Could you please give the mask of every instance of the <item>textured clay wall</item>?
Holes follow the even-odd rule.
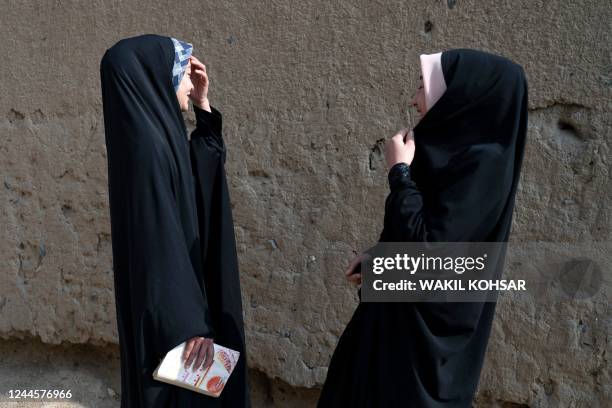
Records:
[[[84,2],[55,0],[39,2],[10,2],[2,7],[0,30],[2,97],[0,101],[0,339],[0,395],[17,388],[73,389],[73,405],[118,407],[119,371],[113,288],[105,152],[98,64],[104,51],[120,38],[149,32],[174,36],[194,43],[194,54],[206,63],[211,79],[211,102],[224,113],[225,138],[229,147],[228,169],[238,243],[249,356],[256,406],[312,406],[316,400],[331,353],[357,302],[355,290],[344,281],[342,272],[354,250],[361,250],[378,238],[387,186],[380,141],[402,127],[416,125],[416,112],[407,107],[419,77],[418,55],[450,48],[471,47],[506,55],[525,67],[530,90],[528,144],[513,225],[513,240],[611,241],[611,38],[612,4],[604,1],[370,1],[176,2]],[[558,302],[536,310],[532,302],[505,297],[500,302],[477,398],[476,406],[533,407],[608,406],[611,400],[609,291],[603,290],[585,301]],[[192,112],[185,115],[190,128],[194,127]]]

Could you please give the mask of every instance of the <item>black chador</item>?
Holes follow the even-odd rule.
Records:
[[[224,166],[225,156],[221,115],[216,109],[209,112],[194,107],[198,125],[189,138],[172,81],[174,46],[170,37],[149,34],[121,40],[106,51],[100,65],[107,157],[114,279],[121,364],[121,406],[133,408],[174,407],[250,407],[239,279],[232,216]],[[241,352],[239,362],[219,399],[154,380],[151,375],[166,352],[194,336],[213,337],[215,342]]]
[[[507,242],[510,231],[515,198],[523,157],[527,124],[527,81],[522,67],[504,57],[472,49],[455,49],[442,52],[441,60],[447,90],[413,129],[416,146],[414,160],[405,171],[389,173],[390,191],[385,204],[384,225],[380,242]],[[477,387],[497,303],[424,302],[420,303],[360,303],[342,335],[332,358],[318,407],[372,407],[395,408],[425,407],[432,408],[470,407]],[[503,264],[503,255],[497,260]]]

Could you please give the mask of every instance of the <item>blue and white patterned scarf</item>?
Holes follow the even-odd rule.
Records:
[[[174,44],[175,54],[174,63],[172,73],[172,82],[176,93],[182,78],[189,62],[189,57],[191,56],[193,49],[193,45],[189,43],[170,37]]]

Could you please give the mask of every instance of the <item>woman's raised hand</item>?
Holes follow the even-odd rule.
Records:
[[[385,143],[385,157],[389,169],[393,167],[395,164],[403,162],[410,166],[414,158],[415,150],[414,136],[412,130],[404,128]]]
[[[191,54],[190,59],[192,76],[191,77],[194,87],[189,96],[193,103],[200,108],[209,112],[211,111],[208,96],[209,80],[205,65]]]

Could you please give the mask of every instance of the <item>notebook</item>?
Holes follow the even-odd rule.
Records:
[[[156,369],[153,374],[153,379],[163,382],[171,384],[214,397],[219,397],[229,377],[236,365],[240,354],[239,352],[213,343],[214,349],[214,359],[212,364],[208,369],[204,370],[200,367],[196,370],[192,371],[193,365],[188,369],[184,369],[184,363],[181,358],[187,342],[183,342],[168,352]]]

